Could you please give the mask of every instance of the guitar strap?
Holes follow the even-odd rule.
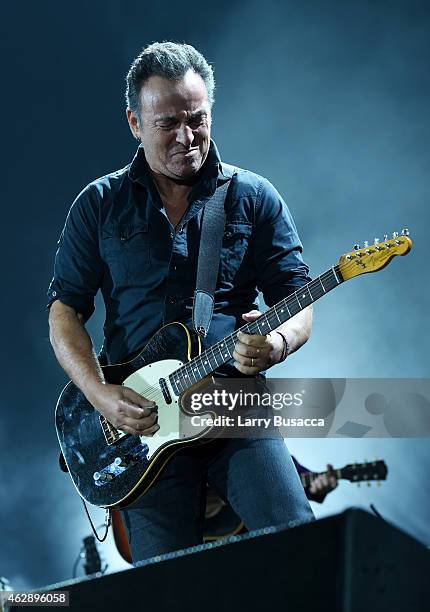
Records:
[[[196,289],[194,293],[192,319],[193,325],[196,332],[203,337],[207,335],[212,318],[214,305],[214,296],[220,261],[220,255],[226,219],[224,205],[231,182],[235,171],[235,167],[222,163],[223,174],[228,177],[227,181],[217,187],[213,195],[204,207],[199,250]]]

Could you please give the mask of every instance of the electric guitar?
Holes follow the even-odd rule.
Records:
[[[103,374],[108,383],[125,385],[158,405],[158,430],[152,437],[126,434],[116,428],[88,402],[81,390],[71,380],[63,390],[56,405],[56,429],[64,461],[77,491],[84,500],[96,506],[107,508],[125,508],[144,494],[157,478],[167,461],[183,447],[209,442],[213,426],[205,419],[199,419],[202,425],[198,428],[192,420],[196,413],[186,408],[186,400],[201,382],[207,380],[218,367],[231,359],[239,330],[233,332],[202,352],[199,337],[181,323],[170,323],[157,331],[138,355],[125,363],[103,367]],[[394,233],[392,239],[376,240],[372,246],[365,245],[341,256],[337,264],[269,309],[255,321],[241,326],[240,331],[250,334],[267,334],[336,287],[355,276],[380,270],[386,266],[394,256],[407,254],[413,245],[406,229],[400,234]],[[201,410],[199,415],[216,416],[212,410]]]
[[[207,505],[204,526],[204,541],[209,542],[241,533],[246,531],[244,524],[232,509],[230,505],[222,501],[212,490],[208,489],[207,494],[211,496],[210,512]],[[372,481],[379,483],[387,478],[388,469],[384,461],[379,460],[372,462],[349,464],[342,468],[332,471],[338,480],[344,479],[354,483],[367,482],[369,486]],[[125,561],[131,564],[132,560],[130,548],[120,512],[112,509],[112,526],[114,539],[118,552]],[[302,484],[305,489],[321,474],[329,475],[328,471],[322,472],[305,472],[299,474]]]

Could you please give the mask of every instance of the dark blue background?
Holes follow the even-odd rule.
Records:
[[[124,74],[141,47],[155,40],[187,41],[199,48],[214,65],[217,82],[213,135],[225,160],[267,176],[286,198],[296,221],[313,275],[321,273],[355,244],[408,226],[415,241],[413,253],[378,274],[355,279],[316,305],[314,337],[302,351],[272,372],[276,376],[381,377],[428,377],[428,245],[430,173],[430,84],[429,80],[430,8],[426,2],[275,2],[162,3],[100,1],[61,4],[50,0],[43,3],[24,2],[2,8],[2,180],[2,392],[0,398],[1,525],[0,570],[16,588],[37,586],[69,577],[83,536],[90,532],[80,501],[68,477],[57,471],[57,448],[53,419],[56,398],[67,379],[55,361],[49,344],[45,300],[58,236],[73,198],[89,180],[127,164],[136,150],[124,114]],[[430,460],[429,440],[362,440],[293,441],[290,446],[301,462],[320,470],[328,460],[337,465],[378,455],[388,461],[391,475],[381,491],[355,489],[343,483],[316,512],[320,515],[373,501],[385,516],[429,544],[430,501],[425,489]],[[101,305],[89,325],[96,347],[100,345],[103,314]],[[111,543],[101,549],[111,569],[122,567]],[[92,512],[99,524],[101,511]]]

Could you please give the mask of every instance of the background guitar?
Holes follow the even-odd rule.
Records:
[[[229,504],[224,502],[212,488],[208,487],[207,492],[204,531],[204,542],[212,541],[244,532],[246,528]],[[372,462],[349,464],[342,468],[333,470],[337,480],[343,479],[355,483],[375,481],[379,483],[387,478],[388,469],[383,459]],[[128,563],[132,563],[131,554],[126,532],[120,512],[112,509],[112,526],[115,544],[121,557]],[[326,470],[322,472],[306,472],[299,474],[302,484],[305,489],[321,474],[330,475]]]

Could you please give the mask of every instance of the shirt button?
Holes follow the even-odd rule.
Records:
[[[171,231],[170,236],[173,240],[173,238],[174,236],[172,232]]]
[[[124,241],[125,239],[124,235],[123,237],[122,235],[120,238],[121,241]]]
[[[52,294],[53,297],[56,297],[57,293],[56,291],[53,291]]]

